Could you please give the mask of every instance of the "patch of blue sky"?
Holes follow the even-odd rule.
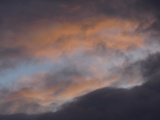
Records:
[[[45,62],[40,64],[38,63],[32,62],[34,63],[23,63],[19,65],[13,69],[9,69],[4,71],[4,73],[0,75],[0,85],[5,87],[9,87],[10,86],[17,80],[24,76],[28,76],[29,77],[40,72],[46,72],[52,70],[50,69],[55,70],[56,70],[58,65],[56,64],[58,63],[52,62]]]

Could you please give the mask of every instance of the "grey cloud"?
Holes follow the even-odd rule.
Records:
[[[0,7],[1,14],[0,15],[0,25],[1,23],[0,32],[1,38],[0,43],[2,46],[0,53],[0,69],[11,68],[15,67],[18,64],[29,59],[25,48],[3,48],[3,45],[17,42],[16,35],[27,35],[24,33],[35,29],[29,26],[35,25],[47,25],[53,22],[54,26],[58,21],[66,22],[70,22],[74,21],[78,22],[85,19],[102,16],[103,17],[112,17],[124,19],[130,19],[139,21],[142,25],[138,26],[140,30],[144,30],[144,32],[152,30],[156,33],[158,33],[159,27],[159,1],[143,0],[119,0],[118,2],[115,0],[102,0],[97,2],[96,0],[67,0],[45,0],[47,1],[40,0],[30,1],[18,0],[6,2],[7,1],[2,0]],[[78,101],[69,104],[61,110],[55,113],[45,114],[46,115],[30,116],[26,115],[0,116],[0,119],[18,119],[35,119],[40,120],[45,118],[58,120],[67,119],[94,119],[113,119],[115,120],[120,118],[125,119],[146,119],[158,119],[159,103],[159,82],[157,82],[159,77],[158,72],[159,74],[159,54],[149,57],[148,59],[132,65],[130,64],[123,69],[119,68],[115,68],[113,71],[113,76],[119,74],[121,77],[118,84],[117,80],[113,85],[121,84],[121,81],[130,82],[130,78],[141,76],[140,66],[142,71],[142,76],[146,79],[143,81],[151,80],[142,86],[128,90],[122,89],[113,89],[107,88],[93,92],[85,96],[78,98]],[[48,87],[60,84],[65,84],[57,89],[56,95],[65,91],[65,88],[74,82],[76,77],[80,78],[84,80],[88,77],[95,78],[94,74],[87,71],[89,64],[84,67],[78,68],[71,64],[61,70],[54,73],[51,72],[47,74],[42,81],[44,82],[43,86],[44,90]],[[28,101],[22,100],[18,100],[16,101],[7,102],[2,104],[2,108],[6,108],[0,112],[3,113],[11,113],[6,109],[15,105],[20,105],[16,112],[28,112],[34,108],[36,112],[43,112],[43,107],[35,102],[28,103]],[[95,47],[95,51],[91,54],[102,57],[113,51],[109,49],[102,43],[98,43]],[[143,24],[147,25],[151,17],[156,20],[150,25],[143,29]],[[31,91],[34,86],[30,85],[28,88],[24,85],[19,87],[25,87]],[[117,58],[123,57],[123,53],[120,54]],[[35,88],[40,89],[41,85]],[[12,94],[11,90],[10,92],[5,94]],[[5,97],[3,93],[0,97]],[[83,30],[88,27],[84,26]],[[151,81],[156,78],[155,82]],[[123,107],[124,111],[120,111]],[[106,104],[106,100],[109,104]],[[86,54],[90,55],[91,53]]]
[[[159,87],[160,83],[159,79],[160,75],[157,69],[153,71],[153,66],[156,65],[159,60],[154,57],[159,58],[157,53],[156,55],[151,55],[151,57],[142,62],[145,64],[146,65],[142,65],[144,69],[148,70],[148,76],[146,76],[146,71],[142,71],[145,73],[144,76],[145,79],[148,79],[148,82],[147,82],[141,86],[135,87],[131,89],[125,89],[105,88],[99,89],[92,92],[83,96],[75,98],[73,102],[65,104],[60,110],[54,113],[50,113],[35,115],[18,114],[12,115],[1,115],[0,118],[2,120],[15,120],[13,119],[19,120],[23,119],[30,120],[45,120],[43,119],[52,120],[54,119],[59,120],[76,120],[74,119],[83,120],[89,120],[87,119],[96,120],[100,120],[98,119],[105,120],[117,120],[121,119],[140,120],[152,120],[152,119],[156,120],[160,119],[159,115],[160,105],[160,91]],[[149,67],[148,64],[144,63],[149,63]]]

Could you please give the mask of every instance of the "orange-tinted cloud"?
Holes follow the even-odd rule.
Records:
[[[145,39],[142,33],[136,33],[136,29],[138,28],[139,23],[136,21],[126,20],[111,18],[102,18],[100,19],[90,19],[79,22],[67,23],[59,23],[48,26],[44,26],[36,27],[36,30],[32,30],[32,26],[29,31],[24,34],[20,34],[13,36],[16,37],[14,42],[14,40],[10,40],[9,39],[10,43],[9,45],[8,42],[4,42],[2,47],[5,49],[10,48],[14,49],[18,48],[22,48],[25,55],[30,55],[37,58],[37,57],[56,58],[56,57],[65,53],[71,53],[77,50],[82,50],[82,51],[94,49],[95,46],[100,43],[104,44],[105,47],[111,49],[122,51],[126,51],[131,47],[140,48],[143,46],[144,40]]]
[[[50,71],[46,73],[40,73],[35,75],[31,77],[24,77],[20,79],[7,91],[0,95],[3,95],[3,99],[0,100],[0,105],[2,109],[4,104],[10,104],[5,106],[6,111],[5,109],[4,113],[10,113],[8,114],[21,112],[24,113],[40,113],[44,112],[53,111],[57,109],[57,106],[59,106],[71,100],[74,100],[75,97],[82,95],[94,90],[104,87],[109,87],[113,86],[114,87],[118,87],[133,86],[138,84],[141,83],[141,76],[139,73],[138,69],[134,69],[130,68],[132,70],[124,70],[124,68],[119,68],[119,70],[110,72],[102,69],[103,68],[104,64],[101,65],[97,63],[97,65],[92,63],[91,62],[89,66],[87,63],[84,63],[80,65],[79,64],[73,69],[74,64],[73,63],[68,67],[56,72],[54,71]],[[32,106],[36,106],[35,109],[32,109]],[[132,79],[127,79],[132,75]],[[85,66],[87,67],[83,67],[83,64]]]
[[[127,87],[141,84],[143,82],[141,73],[138,68],[132,70],[131,68],[125,70],[125,67],[137,61],[141,58],[145,58],[147,51],[160,50],[153,46],[153,48],[148,48],[153,45],[145,44],[151,32],[143,32],[148,29],[155,23],[155,16],[145,11],[143,6],[137,8],[137,0],[130,1],[126,0],[119,0],[118,4],[116,0],[82,0],[78,1],[72,0],[62,0],[44,1],[40,0],[35,2],[25,1],[3,2],[0,4],[3,14],[0,14],[1,21],[0,34],[1,38],[0,43],[0,69],[2,69],[17,66],[18,68],[22,61],[37,62],[42,59],[43,59],[45,63],[59,63],[61,66],[54,66],[53,71],[49,70],[42,74],[38,69],[35,75],[22,77],[8,88],[0,90],[0,113],[17,113],[21,112],[26,113],[38,113],[52,111],[62,104],[78,96],[99,88],[108,86],[111,87]]]

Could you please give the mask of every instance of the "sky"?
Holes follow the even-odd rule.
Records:
[[[159,119],[158,111],[160,110],[160,61],[160,2],[157,0],[1,0],[0,3],[0,120],[49,120],[53,119],[58,120],[117,120],[123,119],[138,120],[154,120]]]

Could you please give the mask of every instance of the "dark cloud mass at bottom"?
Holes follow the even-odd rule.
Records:
[[[159,63],[160,53],[156,53],[158,54],[151,55],[144,61],[142,61],[142,70],[144,73],[144,77],[148,81],[141,86],[137,86],[133,88],[129,89],[115,88],[104,88],[96,90],[90,93],[80,97],[76,98],[73,102],[65,104],[60,110],[54,113],[49,113],[33,115],[21,114],[6,115],[2,115],[0,116],[0,120],[159,120],[160,118],[159,114],[160,108],[160,79],[159,81],[160,75],[159,73],[160,67],[156,65]]]

